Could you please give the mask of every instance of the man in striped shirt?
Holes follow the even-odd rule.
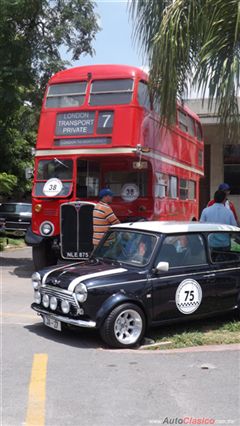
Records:
[[[120,222],[113,212],[113,211],[109,204],[112,202],[113,194],[109,188],[105,188],[100,191],[99,195],[100,201],[95,207],[93,211],[93,242],[94,248],[96,247],[103,236],[107,231],[109,227],[114,224],[120,223]]]

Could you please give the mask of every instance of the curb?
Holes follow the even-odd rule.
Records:
[[[236,351],[240,351],[240,344],[231,344],[227,345],[209,345],[189,347],[185,348],[174,349],[170,349],[158,350],[160,349],[152,350],[147,350],[151,346],[147,345],[145,350],[142,345],[139,349],[108,349],[100,348],[98,349],[106,351],[111,352],[132,353],[139,354],[137,353],[144,354],[142,353],[149,354],[156,354],[160,355],[171,354],[185,353],[212,352],[217,352]]]

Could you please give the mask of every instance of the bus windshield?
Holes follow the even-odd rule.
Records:
[[[90,197],[97,197],[100,189],[101,175],[103,182],[103,186],[110,187],[116,197],[120,197],[126,201],[133,201],[139,197],[147,197],[148,179],[149,172],[147,169],[143,170],[133,169],[133,164],[136,164],[131,162],[125,162],[125,170],[121,169],[120,160],[118,157],[117,161],[112,161],[111,165],[103,160],[89,160],[77,159],[77,197],[81,198]]]
[[[37,179],[40,180],[47,180],[54,177],[63,180],[70,180],[72,179],[73,171],[73,161],[68,159],[63,159],[61,160],[57,158],[53,158],[55,159],[47,160],[40,160],[38,164],[37,175]]]
[[[43,197],[41,196],[53,197],[51,196],[66,197],[72,193],[73,185],[72,181],[73,177],[73,161],[69,159],[59,159],[55,157],[54,159],[45,160],[41,160],[38,162],[37,173],[37,179],[33,188],[33,195]]]

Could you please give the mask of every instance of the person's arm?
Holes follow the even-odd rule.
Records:
[[[109,211],[110,209],[108,216],[107,214],[106,219],[110,225],[112,225],[120,223],[119,219],[116,216],[110,207],[109,206]]]

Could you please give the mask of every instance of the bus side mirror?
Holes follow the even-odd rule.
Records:
[[[28,179],[32,179],[33,177],[33,169],[32,167],[29,167],[25,168],[25,178]]]
[[[162,272],[167,272],[169,269],[169,263],[167,262],[160,261],[157,265],[155,269],[156,274],[157,273]]]

